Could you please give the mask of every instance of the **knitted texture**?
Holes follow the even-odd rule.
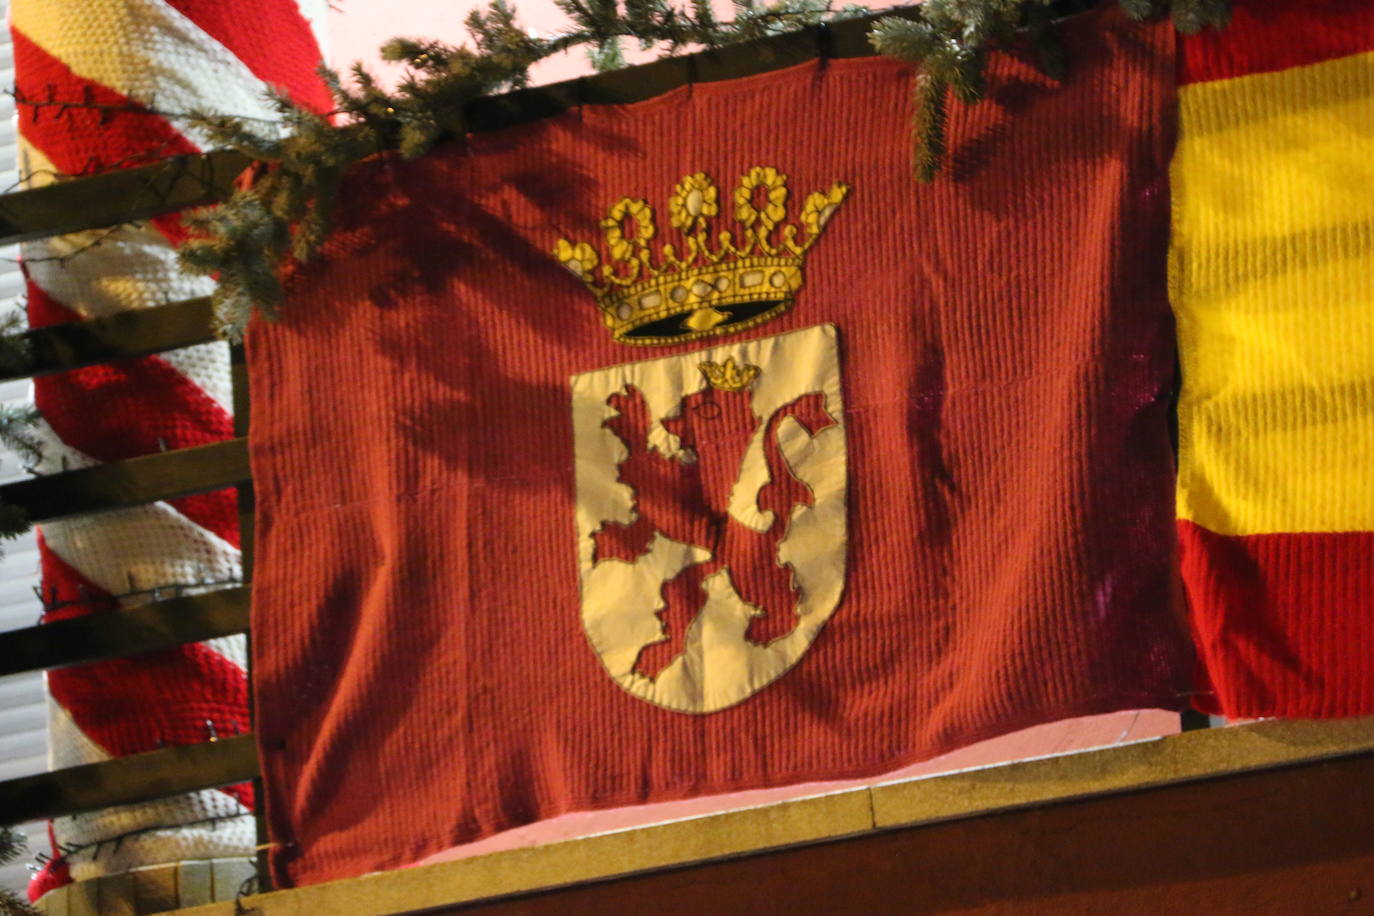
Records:
[[[1113,3],[1066,26],[1076,63],[1062,86],[1012,56],[993,56],[989,102],[952,110],[950,176],[929,186],[911,178],[910,67],[880,58],[812,63],[758,77],[689,86],[636,105],[595,107],[440,148],[414,162],[385,157],[363,165],[339,194],[341,225],[324,253],[291,278],[282,322],[250,328],[251,448],[259,519],[253,602],[255,704],[277,883],[315,882],[400,865],[449,846],[559,813],[885,771],[996,734],[1067,716],[1184,703],[1192,668],[1176,587],[1169,405],[1175,353],[1164,279],[1175,45],[1166,26],[1128,25]],[[595,296],[557,260],[600,285],[589,261],[719,249],[719,232],[799,246],[823,228],[796,275],[787,256],[749,268],[731,254],[681,286]],[[649,330],[701,338],[627,347],[637,309],[667,309],[702,302]],[[793,303],[779,312],[753,291],[799,283]]]
[[[197,0],[15,0],[11,7],[19,106],[21,167],[31,187],[71,175],[139,165],[200,150],[204,140],[186,120],[190,111],[209,110],[262,119],[274,116],[263,95],[269,84],[322,111],[330,100],[313,70],[320,56],[308,27],[291,0],[228,5]],[[59,769],[248,731],[246,639],[237,637],[49,672],[51,766]],[[161,598],[203,592],[242,580],[235,494],[229,490],[44,524],[39,543],[48,620],[129,607]],[[220,441],[233,435],[231,383],[227,347],[214,343],[35,379],[35,396],[47,445],[43,470],[48,473]],[[38,327],[112,314],[210,294],[213,281],[180,272],[174,245],[185,236],[178,216],[38,241],[24,245],[30,325]],[[251,788],[247,784],[58,819],[53,824],[54,844],[65,851],[30,887],[34,895],[63,880],[81,880],[152,864],[250,853],[254,843]]]
[[[1171,258],[1183,382],[1179,411],[1178,509],[1182,564],[1201,661],[1199,709],[1231,716],[1334,716],[1374,714],[1374,552],[1374,497],[1368,456],[1374,448],[1374,160],[1369,130],[1374,92],[1374,6],[1361,2],[1268,0],[1238,4],[1231,28],[1183,41],[1180,140],[1173,166],[1175,224]]]

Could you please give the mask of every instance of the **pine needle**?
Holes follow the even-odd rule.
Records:
[[[283,95],[271,98],[283,121],[278,130],[209,112],[197,121],[219,144],[235,148],[270,166],[250,189],[238,192],[216,210],[188,219],[195,233],[181,248],[182,263],[190,270],[219,278],[213,302],[221,334],[239,340],[252,314],[273,318],[283,298],[277,275],[284,258],[308,259],[327,241],[338,184],[352,165],[384,149],[398,149],[407,159],[423,155],[437,143],[468,130],[464,112],[474,100],[526,85],[530,67],[553,55],[582,46],[598,71],[624,67],[623,40],[671,54],[686,46],[718,47],[869,13],[851,4],[835,11],[828,0],[734,0],[735,16],[729,23],[717,19],[708,0],[614,0],[554,0],[572,23],[566,31],[548,38],[537,37],[520,26],[515,7],[504,0],[493,0],[465,18],[472,44],[452,45],[426,39],[394,38],[382,47],[383,59],[406,64],[407,73],[394,91],[386,92],[360,63],[353,67],[347,83],[336,71],[320,70],[338,108],[330,119],[297,107]],[[1064,57],[1053,27],[1054,0],[928,0],[875,21],[868,38],[878,53],[913,63],[913,173],[922,181],[934,181],[946,160],[950,95],[965,104],[976,104],[986,93],[985,59],[995,49],[1029,43],[1043,71],[1058,80],[1064,71]],[[1118,0],[1128,15],[1142,19],[1169,14],[1181,33],[1227,24],[1230,0]]]

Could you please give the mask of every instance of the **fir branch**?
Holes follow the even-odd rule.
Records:
[[[22,834],[8,827],[0,827],[0,864],[11,862],[21,856],[26,848],[26,842]],[[8,888],[0,887],[0,916],[39,916],[38,911],[25,900]]]
[[[1161,15],[1165,4],[1159,0],[1118,0],[1122,8],[1129,17],[1136,20],[1143,20]]]
[[[1223,28],[1229,23],[1231,7],[1230,0],[1118,0],[1124,11],[1133,19],[1142,20],[1159,17],[1168,14],[1177,30],[1184,35],[1194,34],[1207,27]]]
[[[9,376],[20,376],[28,374],[32,365],[32,348],[26,333],[26,322],[20,311],[13,311],[0,320],[0,371]]]
[[[915,117],[913,131],[916,144],[915,173],[918,179],[925,182],[931,182],[938,172],[946,152],[946,132],[948,93],[949,85],[938,75],[923,73],[914,80],[913,89]]]
[[[914,164],[918,179],[931,182],[938,172],[945,153],[949,91],[966,104],[978,103],[985,94],[984,62],[989,51],[1026,40],[1034,50],[1039,68],[1053,79],[1061,80],[1064,68],[1063,52],[1053,32],[1053,0],[924,0],[913,17],[886,17],[876,22],[869,39],[878,53],[917,64],[914,117],[917,151]],[[1169,12],[1178,31],[1188,35],[1208,26],[1221,28],[1229,21],[1230,0],[1118,0],[1131,18],[1147,19]]]
[[[0,404],[0,444],[19,457],[26,467],[36,467],[42,462],[43,456],[42,446],[35,431],[35,426],[39,418],[39,413],[33,405],[8,405]],[[6,536],[3,527],[0,527],[0,536]]]
[[[32,529],[32,521],[26,511],[20,507],[5,503],[0,501],[0,539],[11,540],[21,537]]]
[[[1063,47],[1051,27],[1056,12],[1048,5],[1039,5],[1031,8],[1028,14],[1028,29],[1029,43],[1036,59],[1036,63],[1041,72],[1056,82],[1062,81],[1065,75],[1066,63]]]
[[[1178,31],[1186,35],[1194,34],[1207,27],[1224,28],[1230,21],[1230,0],[1173,0],[1171,14],[1173,22]]]
[[[385,92],[360,64],[354,66],[349,83],[330,70],[321,71],[337,105],[329,118],[298,108],[282,96],[272,100],[282,120],[280,128],[265,129],[240,119],[203,113],[195,121],[219,143],[243,151],[263,165],[254,184],[214,210],[199,212],[188,221],[195,233],[181,248],[182,263],[190,270],[219,277],[213,301],[221,335],[239,340],[252,313],[274,317],[283,297],[277,274],[284,258],[308,259],[328,237],[336,190],[345,173],[360,160],[390,147],[409,159],[423,154],[442,139],[467,132],[465,110],[475,99],[527,85],[529,67],[549,57],[581,46],[600,71],[623,66],[623,40],[672,54],[686,47],[714,48],[870,12],[851,5],[834,10],[828,0],[735,0],[735,18],[727,23],[716,19],[708,0],[690,0],[678,7],[665,0],[554,0],[571,21],[568,30],[542,39],[520,28],[514,7],[504,0],[492,0],[486,8],[473,10],[466,19],[471,46],[408,38],[393,39],[382,48],[383,59],[406,64],[407,73],[395,91]],[[1063,74],[1063,58],[1051,23],[1064,0],[927,0],[876,21],[868,38],[879,53],[917,64],[914,85],[915,172],[922,181],[933,180],[944,163],[950,95],[968,105],[986,95],[985,64],[990,51],[1028,41],[1042,69],[1055,80]],[[1230,0],[1120,0],[1127,13],[1140,19],[1170,13],[1181,32],[1225,24]]]
[[[886,17],[876,22],[869,39],[878,53],[917,64],[914,122],[916,143],[915,172],[920,181],[933,181],[945,156],[949,89],[964,104],[975,104],[985,96],[985,58],[990,51],[1025,38],[1040,49],[1041,67],[1055,79],[1060,69],[1047,9],[1052,0],[925,0],[915,18]]]
[[[43,461],[43,447],[37,431],[38,411],[32,404],[0,404],[0,445],[15,454],[26,467],[35,467]],[[19,312],[11,312],[0,320],[0,366],[11,372],[27,372],[32,363],[28,338],[23,333],[26,321]],[[0,501],[0,540],[9,540],[22,536],[31,529],[32,523],[26,511],[21,508]],[[0,908],[0,916],[5,912]]]

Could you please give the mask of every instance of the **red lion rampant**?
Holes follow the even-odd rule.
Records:
[[[796,625],[797,596],[791,569],[778,561],[778,550],[797,505],[814,506],[812,490],[794,475],[778,445],[778,427],[787,416],[795,419],[813,436],[836,422],[826,411],[822,392],[804,393],[765,419],[764,450],[769,479],[757,496],[760,510],[773,512],[771,527],[760,533],[739,523],[728,512],[729,499],[747,447],[759,425],[751,409],[749,392],[707,388],[683,398],[677,416],[661,420],[664,427],[680,439],[684,452],[672,459],[649,447],[648,434],[653,420],[641,391],[631,385],[606,400],[619,414],[603,423],[625,444],[629,456],[619,465],[619,479],[634,490],[637,518],[628,525],[608,521],[594,533],[595,561],[618,559],[631,563],[647,552],[656,533],[710,551],[710,560],[685,568],[661,589],[665,607],[659,613],[667,639],[645,647],[633,667],[641,674],[654,679],[681,651],[685,633],[704,603],[703,580],[725,568],[740,598],[760,611],[751,621],[745,638],[762,646],[792,631]]]

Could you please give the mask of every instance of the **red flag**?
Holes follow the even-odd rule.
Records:
[[[1369,126],[1374,97],[1374,5],[1348,0],[1254,0],[1238,3],[1228,29],[1200,34],[1183,42],[1179,145],[1175,161],[1174,298],[1183,381],[1179,407],[1179,531],[1183,570],[1201,664],[1199,709],[1236,717],[1369,715],[1374,708],[1374,504],[1369,451],[1374,438],[1374,207]]]
[[[827,61],[746,79],[685,87],[639,105],[587,109],[447,147],[412,163],[386,158],[359,170],[342,194],[344,222],[325,256],[296,275],[283,322],[250,333],[260,550],[254,586],[256,699],[278,881],[313,882],[406,863],[447,846],[563,812],[820,779],[877,774],[975,740],[1060,717],[1183,702],[1190,664],[1174,598],[1172,464],[1168,431],[1173,329],[1164,290],[1172,36],[1104,10],[1071,27],[1076,67],[1061,87],[1012,56],[993,59],[990,101],[953,112],[950,174],[928,187],[911,178],[910,68],[881,59]]]

